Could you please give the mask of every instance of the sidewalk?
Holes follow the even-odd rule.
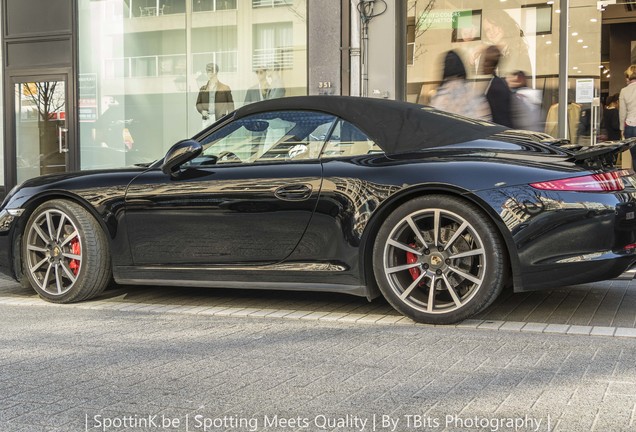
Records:
[[[513,332],[483,331],[465,328],[400,325],[368,325],[319,321],[243,318],[109,310],[0,304],[0,431],[5,432],[73,432],[98,430],[105,432],[271,432],[290,431],[313,432],[445,432],[508,431],[529,432],[636,431],[636,346],[633,339]],[[140,419],[157,419],[156,423],[145,425]],[[120,427],[125,418],[135,424]],[[168,418],[170,426],[164,427],[163,418]]]
[[[110,289],[97,299],[71,305],[56,305],[40,300],[33,291],[23,289],[18,283],[6,279],[0,279],[0,304],[25,304],[37,306],[170,313],[181,313],[240,317],[259,317],[386,324],[390,323],[413,324],[411,320],[403,317],[381,298],[368,302],[365,298],[329,293],[190,288],[170,287],[117,286]],[[621,278],[612,280],[545,291],[522,293],[504,292],[493,305],[473,319],[461,323],[456,326],[501,330],[600,335],[636,337],[636,288],[631,274],[626,274]]]

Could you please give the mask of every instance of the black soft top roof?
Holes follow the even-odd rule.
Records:
[[[234,115],[238,118],[265,111],[280,110],[296,110],[300,109],[316,111],[332,114],[350,122],[358,127],[367,134],[388,154],[394,154],[450,145],[489,137],[506,130],[506,127],[485,121],[469,118],[437,110],[431,107],[410,103],[383,99],[343,96],[300,96],[275,99],[255,103],[239,108]]]

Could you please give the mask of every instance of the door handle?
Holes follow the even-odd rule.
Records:
[[[58,139],[59,153],[67,153],[69,150],[67,146],[65,145],[67,136],[68,128],[58,127]],[[63,137],[64,135],[64,139],[63,141]]]
[[[276,197],[282,200],[289,201],[299,201],[307,199],[311,196],[312,189],[311,185],[303,184],[294,184],[296,185],[283,186],[276,189],[274,193]]]

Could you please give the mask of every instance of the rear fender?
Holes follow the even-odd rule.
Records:
[[[498,213],[481,197],[470,191],[446,184],[428,184],[426,185],[415,185],[401,190],[385,200],[376,210],[370,219],[361,238],[360,266],[362,270],[360,275],[369,287],[369,281],[374,280],[372,264],[372,254],[374,241],[382,223],[391,212],[400,205],[409,200],[419,196],[431,194],[444,194],[459,197],[467,200],[478,206],[490,218],[503,240],[508,253],[514,287],[515,291],[521,291],[522,287],[519,258],[512,235]]]

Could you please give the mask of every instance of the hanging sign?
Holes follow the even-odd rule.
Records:
[[[592,103],[594,96],[594,79],[576,79],[576,103]]]

